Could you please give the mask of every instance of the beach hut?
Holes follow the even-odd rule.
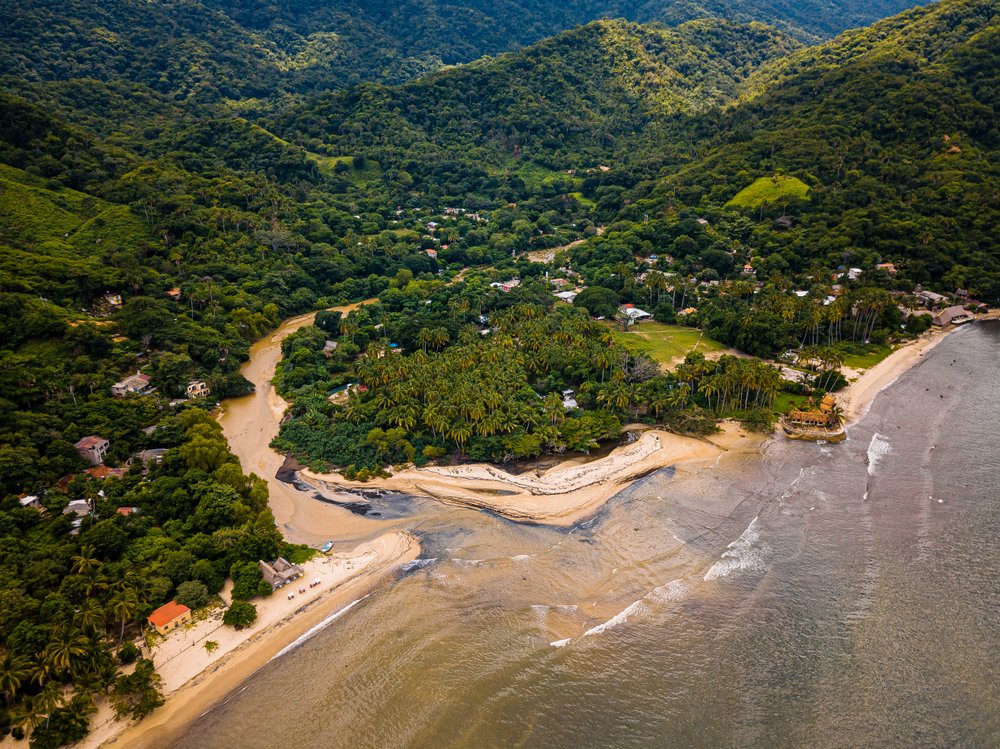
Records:
[[[186,606],[175,601],[171,601],[155,610],[146,619],[161,635],[165,635],[185,623],[191,621],[191,610]]]

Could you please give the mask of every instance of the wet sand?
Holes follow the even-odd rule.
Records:
[[[491,464],[472,464],[404,470],[387,478],[363,483],[347,481],[339,473],[319,474],[307,470],[300,473],[308,483],[334,488],[376,488],[429,497],[451,504],[491,511],[511,520],[558,526],[570,526],[594,514],[608,500],[635,480],[664,467],[672,466],[681,471],[692,471],[712,465],[727,453],[744,453],[758,450],[765,436],[751,434],[734,422],[725,422],[720,433],[703,439],[678,435],[660,430],[647,430],[633,443],[617,448],[608,456],[589,462],[568,461],[543,471],[511,474]]]
[[[95,730],[77,748],[108,747],[131,749],[164,745],[193,721],[221,702],[245,680],[292,644],[394,576],[402,565],[417,558],[421,547],[415,536],[395,531],[362,545],[350,553],[317,560],[310,564],[301,583],[308,593],[298,594],[298,585],[294,585],[296,599],[289,600],[283,591],[276,591],[271,598],[253,602],[261,609],[259,622],[241,633],[230,628],[218,629],[211,618],[197,622],[188,632],[175,632],[163,640],[162,652],[154,652],[153,657],[164,680],[163,689],[167,703],[137,724],[113,722],[109,706],[103,704],[95,721]],[[219,642],[219,649],[210,656],[202,647],[204,638]],[[309,589],[308,584],[314,577],[323,580],[320,588]]]
[[[277,363],[281,357],[281,343],[288,335],[313,323],[315,312],[287,319],[279,328],[252,346],[248,361],[240,371],[255,387],[255,392],[245,397],[226,400],[218,416],[218,420],[233,452],[239,459],[244,471],[254,473],[267,480],[272,512],[286,539],[293,542],[318,546],[330,539],[340,540],[368,538],[385,530],[385,525],[353,514],[341,508],[315,501],[289,484],[279,481],[276,476],[285,458],[268,446],[277,433],[288,404],[274,389],[271,383]],[[336,311],[348,312],[374,300],[332,308]]]

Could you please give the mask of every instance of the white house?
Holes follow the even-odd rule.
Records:
[[[625,304],[620,307],[621,311],[630,318],[631,322],[636,323],[645,320],[652,319],[653,315],[636,307],[632,304]]]

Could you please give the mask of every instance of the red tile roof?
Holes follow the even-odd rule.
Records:
[[[107,441],[103,438],[95,435],[91,435],[81,439],[74,444],[77,449],[90,449]]]
[[[187,606],[180,604],[175,601],[172,601],[154,610],[147,619],[150,623],[157,627],[164,626],[175,620],[184,614],[191,612]]]

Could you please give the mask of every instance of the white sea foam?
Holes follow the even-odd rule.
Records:
[[[758,522],[759,518],[755,517],[747,528],[736,541],[732,542],[722,554],[719,560],[709,569],[704,578],[707,581],[725,577],[736,571],[765,569],[764,556],[768,549],[767,545],[759,542]]]
[[[569,604],[565,605],[559,605],[555,607],[560,612],[565,614],[569,614],[574,613],[578,610],[578,606],[574,604]]]
[[[872,438],[867,451],[867,455],[868,471],[869,475],[874,475],[876,467],[881,461],[892,449],[887,437],[876,432]]]
[[[511,560],[516,561],[522,561],[530,559],[536,555],[530,554],[521,554],[515,555],[510,557]]]
[[[620,624],[627,622],[630,617],[645,613],[648,609],[641,599],[632,603],[621,612],[605,622],[586,631],[583,635],[584,637],[599,634]]]
[[[666,603],[679,600],[686,595],[688,588],[681,580],[675,580],[651,590],[644,599],[654,603]]]
[[[470,566],[477,566],[481,564],[485,560],[479,559],[471,559],[453,558],[451,561],[456,564],[463,567]]]
[[[571,638],[567,638],[565,639],[559,640],[551,642],[550,644],[552,647],[559,648],[565,647],[571,640]]]
[[[368,597],[367,595],[359,599],[353,601],[332,614],[291,643],[282,649],[272,657],[272,661],[281,657],[293,651],[345,614]]]

